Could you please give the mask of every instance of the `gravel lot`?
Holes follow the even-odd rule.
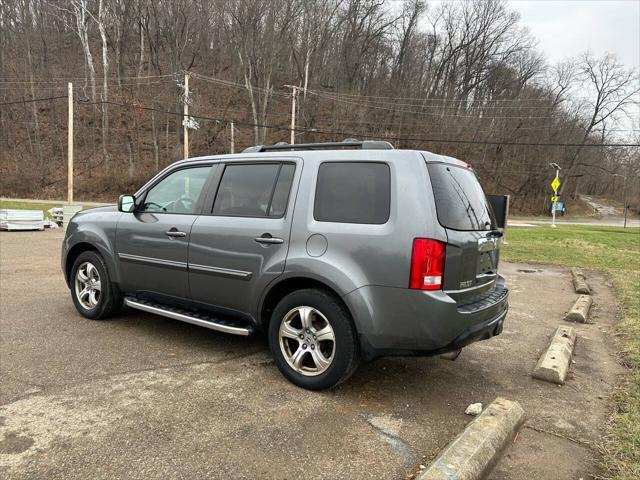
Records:
[[[497,395],[521,402],[528,418],[516,441],[497,466],[490,479],[587,478],[597,470],[597,443],[604,433],[611,394],[623,369],[616,362],[613,334],[616,308],[610,285],[604,277],[589,271],[595,299],[591,325],[576,325],[578,336],[575,357],[566,386],[560,387],[531,379],[531,370],[575,298],[567,269],[502,263],[511,291],[511,309],[502,336],[467,347],[456,362],[432,358],[390,358],[363,365],[347,383],[330,392],[314,393],[298,389],[282,378],[273,363],[263,339],[235,337],[135,311],[125,311],[112,321],[85,321],[74,309],[59,266],[61,230],[38,232],[0,232],[0,476],[5,479],[200,478],[369,478],[402,479],[412,475],[421,463],[426,464],[472,419],[463,413],[469,403],[490,403]]]

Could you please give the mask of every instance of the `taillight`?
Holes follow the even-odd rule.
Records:
[[[413,243],[409,288],[423,290],[438,290],[442,288],[442,281],[444,269],[445,243],[432,239],[416,238]]]

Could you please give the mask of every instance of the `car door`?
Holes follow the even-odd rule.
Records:
[[[218,173],[219,178],[217,191],[210,214],[198,217],[192,226],[189,250],[189,285],[192,300],[222,309],[228,312],[252,315],[259,296],[267,284],[283,272],[288,248],[294,199],[295,186],[298,182],[302,164],[300,160],[260,162],[231,162],[224,165]]]
[[[127,293],[147,294],[154,297],[163,296],[182,298],[188,297],[187,274],[188,244],[192,226],[201,210],[212,165],[183,166],[169,172],[148,188],[136,202],[136,209],[131,213],[123,213],[117,225],[116,241],[117,259],[120,271],[121,287]]]

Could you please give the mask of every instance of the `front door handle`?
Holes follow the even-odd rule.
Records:
[[[284,239],[275,237],[268,233],[266,233],[261,236],[254,239],[256,242],[264,244],[282,244],[284,243]]]
[[[188,233],[180,231],[178,231],[175,227],[164,233],[169,237],[172,238],[179,238],[186,237]]]

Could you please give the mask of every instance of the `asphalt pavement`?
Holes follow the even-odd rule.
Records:
[[[502,336],[467,347],[455,362],[436,358],[386,358],[361,366],[350,380],[333,391],[311,392],[294,387],[279,374],[261,337],[235,337],[128,309],[110,321],[88,321],[76,313],[59,267],[61,230],[38,232],[0,232],[0,476],[4,479],[126,479],[207,478],[295,479],[300,478],[409,479],[461,431],[471,418],[463,413],[470,403],[488,404],[498,396],[521,402],[527,416],[525,426],[491,475],[491,479],[554,478],[588,478],[597,471],[598,443],[603,436],[612,392],[623,370],[616,362],[613,329],[617,309],[608,279],[594,272],[588,272],[595,300],[592,325],[576,325],[579,340],[567,384],[562,387],[531,379],[531,371],[575,297],[567,269],[502,263],[501,269],[511,289],[510,310]]]

